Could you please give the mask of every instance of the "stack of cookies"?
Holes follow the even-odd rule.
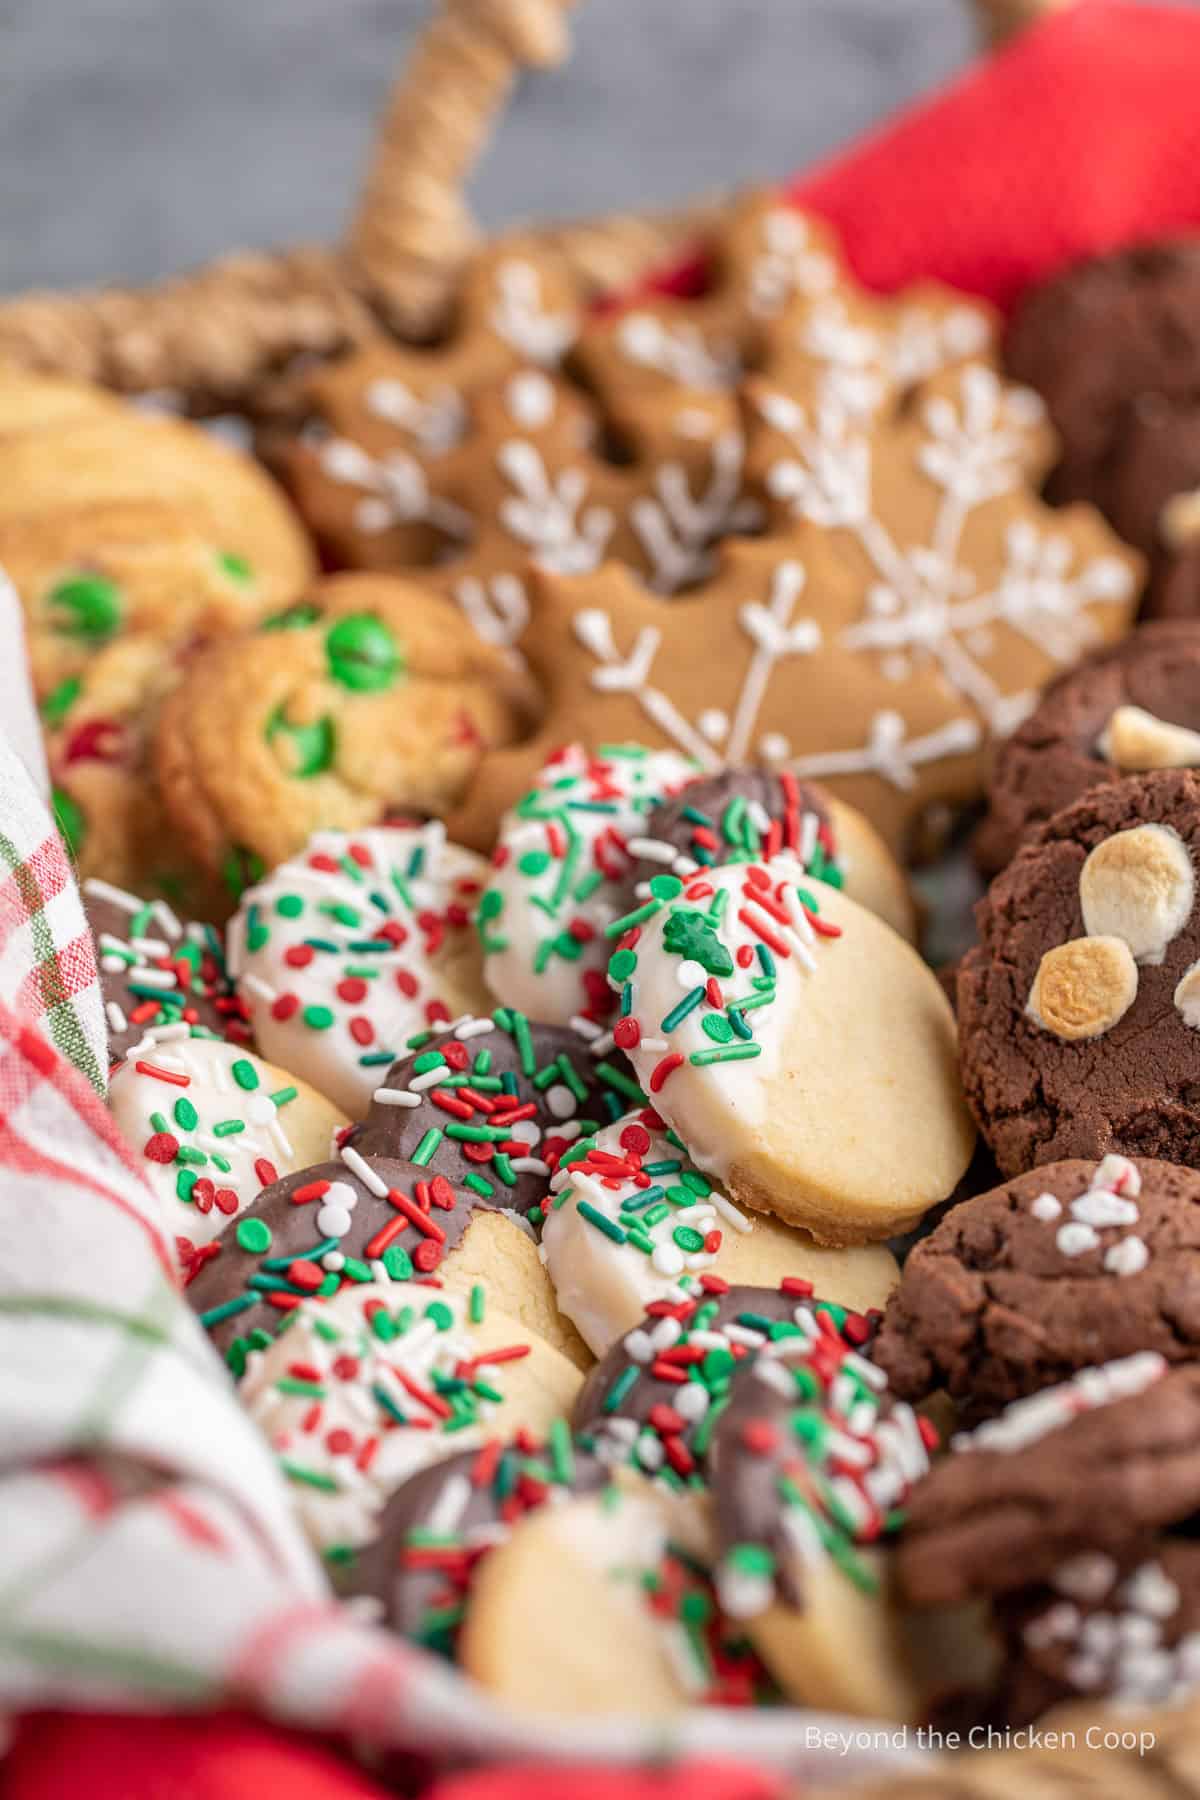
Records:
[[[174,1236],[183,1288],[276,1455],[299,1519],[348,1604],[458,1664],[509,1706],[565,1714],[790,1703],[890,1720],[1027,1724],[1063,1699],[1171,1700],[1200,1683],[1199,1458],[1200,1397],[1200,1003],[1200,625],[1170,619],[1131,630],[1146,564],[1057,467],[1059,403],[1007,378],[988,309],[931,284],[886,301],[857,286],[826,227],[763,195],[735,207],[690,290],[591,311],[545,250],[509,243],[471,268],[455,327],[433,348],[380,341],[303,379],[295,420],[260,437],[261,465],[189,426],[57,382],[0,385],[0,557],[24,605],[63,821],[80,861],[110,1022],[110,1102]],[[973,854],[993,883],[951,982],[925,963],[908,869],[958,834],[987,795]]]

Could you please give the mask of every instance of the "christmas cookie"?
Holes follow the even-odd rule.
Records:
[[[810,876],[839,887],[911,940],[916,936],[915,906],[907,882],[887,849],[864,817],[812,783],[801,783],[790,771],[742,765],[695,779],[680,793],[661,802],[646,818],[641,834],[632,846],[637,860],[623,890],[625,912],[649,898],[649,884],[655,874],[670,873],[687,879],[700,869],[725,863],[752,861],[784,850],[794,855]]]
[[[110,1058],[125,1058],[133,1047],[152,1044],[158,1030],[179,1023],[245,1044],[250,1036],[243,1005],[236,997],[226,971],[223,937],[210,924],[181,923],[165,900],[146,901],[93,877],[82,884],[85,913],[95,942],[106,1016]]]
[[[679,1496],[628,1478],[623,1486],[540,1510],[519,1524],[479,1568],[458,1643],[460,1662],[467,1673],[507,1710],[559,1717],[673,1714],[688,1705],[746,1705],[771,1696],[770,1683],[739,1628],[723,1617],[706,1571],[712,1557],[708,1511],[700,1495]]]
[[[295,1070],[355,1117],[363,1114],[391,1064],[414,1035],[478,1007],[484,999],[469,916],[486,872],[477,857],[446,842],[444,827],[435,822],[418,828],[382,827],[351,832],[318,832],[301,854],[246,891],[229,935],[231,965],[262,1051]]]
[[[490,1017],[470,1018],[423,1038],[415,1049],[381,1074],[367,1116],[349,1140],[365,1156],[410,1157],[495,1204],[511,1208],[540,1224],[549,1181],[568,1147],[618,1116],[639,1093],[619,1053],[597,1057],[591,1047],[601,1041],[570,1029],[531,1022],[522,1014],[503,1008]]]
[[[384,1504],[376,1539],[333,1567],[338,1594],[374,1615],[403,1636],[453,1659],[461,1626],[481,1564],[530,1515],[608,1486],[609,1470],[585,1445],[575,1443],[563,1419],[553,1421],[544,1442],[526,1431],[510,1443],[493,1436],[481,1446],[448,1457],[412,1475]]]
[[[1144,625],[1118,644],[1092,656],[1057,678],[1028,719],[996,750],[988,793],[988,811],[972,845],[979,867],[990,876],[1005,866],[1038,825],[1093,786],[1117,782],[1130,773],[1200,765],[1200,621],[1181,620]]]
[[[898,1553],[898,1577],[907,1600],[916,1607],[953,1606],[980,1595],[1012,1592],[1047,1580],[1071,1557],[1087,1551],[1120,1557],[1152,1531],[1190,1518],[1200,1500],[1200,1371],[1192,1365],[1172,1370],[1160,1355],[1148,1351],[1083,1371],[1069,1382],[1015,1402],[996,1418],[953,1440],[951,1450],[911,1492]]]
[[[609,949],[607,929],[622,911],[622,886],[633,860],[630,844],[643,830],[648,812],[692,777],[694,765],[674,752],[648,752],[635,745],[607,746],[597,756],[569,744],[539,772],[529,792],[502,818],[488,885],[480,899],[477,917],[486,981],[496,1000],[544,1023],[563,1025],[578,1017],[596,1024],[612,1010],[613,999],[605,978]]]
[[[207,1244],[279,1176],[323,1158],[345,1118],[319,1093],[240,1046],[193,1034],[186,1023],[160,1028],[154,1043],[121,1064],[111,1076],[109,1100],[117,1125],[133,1149],[145,1177],[162,1202],[164,1220],[180,1240],[185,1262],[191,1247]]]
[[[531,1231],[516,1214],[488,1205],[477,1193],[411,1162],[363,1156],[345,1141],[332,1160],[295,1171],[268,1186],[221,1237],[194,1249],[183,1258],[187,1297],[236,1374],[241,1373],[250,1350],[267,1346],[303,1299],[328,1300],[349,1284],[430,1279],[469,1295],[481,1280],[498,1304],[580,1367],[590,1366],[591,1357],[557,1307]]]
[[[1195,532],[1195,491],[1200,483],[1200,418],[1195,401],[1200,367],[1200,256],[1194,243],[1178,242],[1130,248],[1082,264],[1029,291],[1020,304],[1007,335],[1006,362],[1017,378],[1040,390],[1061,441],[1061,455],[1050,486],[1055,500],[1087,499],[1100,507],[1124,539],[1144,550],[1153,562],[1149,609],[1158,612],[1178,552]]]
[[[1178,1704],[1200,1687],[1200,1545],[1160,1536],[1141,1552],[1118,1559],[1095,1551],[1067,1557],[1044,1586],[1010,1598],[997,1608],[1007,1652],[996,1710],[1004,1723],[1017,1728],[1038,1719],[1052,1707],[1072,1699],[1102,1699],[1119,1707]]]
[[[1162,1162],[1109,1155],[1100,1163],[1072,1161],[1043,1166],[954,1208],[909,1255],[872,1354],[902,1398],[918,1403],[942,1388],[974,1417],[986,1416],[1022,1396],[1062,1381],[1090,1364],[1153,1349],[1170,1362],[1191,1360],[1200,1346],[1200,1175]]]
[[[264,604],[279,606],[291,601],[314,575],[314,557],[299,521],[272,479],[251,459],[190,422],[135,408],[84,386],[32,374],[9,372],[0,411],[9,424],[0,427],[0,532],[25,522],[31,534],[65,529],[64,556],[69,563],[77,554],[91,527],[72,523],[73,515],[101,508],[162,504],[187,517],[234,571],[252,578]],[[123,553],[148,571],[156,559],[153,551],[140,558],[129,544]]]
[[[516,736],[520,714],[508,667],[434,595],[409,583],[362,575],[328,578],[303,602],[267,622],[257,633],[214,645],[196,656],[164,706],[156,736],[155,769],[171,819],[202,865],[225,873],[237,892],[250,870],[270,868],[298,852],[315,829],[352,830],[381,821],[390,812],[439,813],[456,800],[485,751]]]
[[[906,1405],[890,1396],[885,1375],[862,1354],[860,1332],[838,1329],[835,1317],[798,1306],[791,1335],[768,1344],[734,1385],[712,1435],[710,1465],[718,1545],[717,1594],[728,1615],[740,1621],[788,1696],[803,1706],[904,1720],[922,1716],[922,1697],[908,1668],[885,1565],[876,1546],[894,1532],[912,1487],[926,1472],[936,1433]]]
[[[788,1355],[805,1347],[814,1331],[829,1328],[860,1347],[869,1341],[881,1316],[875,1308],[864,1315],[825,1300],[813,1300],[813,1282],[792,1275],[773,1285],[731,1286],[713,1275],[701,1275],[691,1290],[681,1288],[649,1302],[637,1325],[611,1344],[589,1374],[577,1398],[572,1419],[578,1431],[593,1437],[601,1455],[677,1485],[704,1474],[714,1428],[728,1402],[733,1379],[759,1355]],[[861,1269],[856,1284],[882,1302],[889,1283],[863,1280]],[[824,1252],[826,1258],[857,1256],[865,1253]]]
[[[1110,1152],[1200,1164],[1200,1122],[1193,1079],[1200,924],[1194,904],[1194,859],[1200,843],[1200,776],[1188,770],[1141,775],[1092,789],[1045,824],[994,883],[976,913],[981,942],[962,959],[957,987],[962,1073],[968,1099],[1005,1176],[1074,1155],[1095,1159]]]
[[[833,887],[808,881],[798,861],[784,854],[772,860],[702,870],[687,883],[669,875],[616,942],[608,976],[620,998],[615,1034],[654,1107],[737,1206],[769,1212],[830,1244],[861,1243],[903,1231],[952,1190],[969,1161],[974,1135],[957,1087],[953,1017],[935,975],[893,931]]]
[[[1040,402],[1029,390],[1007,386],[986,365],[970,364],[923,387],[913,406],[882,426],[865,425],[838,407],[808,408],[767,385],[754,388],[748,402],[748,469],[767,501],[772,526],[793,533],[792,547],[805,576],[818,643],[800,678],[831,701],[785,729],[797,772],[815,775],[868,815],[893,845],[905,843],[931,806],[959,806],[979,791],[987,740],[1007,735],[1031,708],[1044,681],[1092,646],[1120,636],[1131,621],[1141,565],[1090,509],[1051,513],[1036,496],[1035,485],[1053,453]]]
[[[728,1313],[727,1283],[740,1295],[745,1285],[769,1285],[789,1277],[792,1293],[806,1287],[844,1305],[863,1308],[882,1304],[896,1276],[894,1259],[883,1246],[841,1250],[818,1247],[808,1236],[766,1214],[741,1211],[692,1162],[680,1141],[649,1108],[629,1115],[565,1152],[552,1183],[543,1233],[543,1256],[561,1308],[600,1357],[640,1323],[648,1305],[660,1301],[678,1317],[703,1295],[722,1295],[714,1319]]]
[[[333,1562],[374,1539],[383,1503],[410,1475],[431,1462],[523,1429],[540,1436],[569,1408],[581,1377],[570,1363],[541,1339],[495,1307],[484,1289],[471,1295],[404,1282],[348,1286],[327,1303],[304,1301],[290,1316],[287,1326],[267,1347],[250,1351],[237,1394],[276,1452],[303,1525],[316,1546]]]

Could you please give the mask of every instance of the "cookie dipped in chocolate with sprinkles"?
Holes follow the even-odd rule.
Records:
[[[363,1123],[348,1140],[362,1155],[405,1158],[470,1190],[479,1198],[520,1213],[539,1226],[550,1180],[564,1151],[644,1100],[623,1056],[599,1031],[538,1024],[513,1009],[501,1007],[490,1017],[464,1019],[445,1030],[425,1034],[386,1073]]]

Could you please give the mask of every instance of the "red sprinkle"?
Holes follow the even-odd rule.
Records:
[[[649,1078],[649,1088],[652,1093],[659,1093],[675,1069],[683,1065],[684,1057],[680,1052],[670,1052],[656,1065]]]
[[[175,1158],[180,1147],[179,1142],[173,1135],[167,1132],[156,1132],[148,1140],[144,1147],[144,1158],[163,1165],[170,1164]]]
[[[273,1018],[278,1021],[285,1021],[293,1017],[300,1007],[299,997],[291,993],[285,993],[278,996],[272,1004],[271,1011]]]
[[[178,1087],[186,1087],[190,1085],[191,1077],[186,1074],[168,1070],[142,1060],[135,1062],[135,1069],[140,1073]]]
[[[632,1050],[639,1044],[641,1036],[641,1029],[639,1021],[631,1016],[620,1018],[613,1028],[613,1038],[617,1046],[624,1050]]]

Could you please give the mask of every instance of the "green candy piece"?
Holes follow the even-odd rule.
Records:
[[[413,1279],[414,1269],[408,1253],[402,1246],[392,1245],[385,1250],[382,1259],[385,1271],[393,1281],[408,1281]]]
[[[326,639],[326,653],[332,679],[355,692],[377,692],[390,687],[404,672],[403,655],[393,633],[382,621],[369,614],[354,614],[341,619],[329,632]]]
[[[84,573],[65,578],[53,586],[46,597],[47,608],[55,614],[54,627],[60,634],[98,645],[109,641],[121,627],[122,597],[119,587],[102,575]]]
[[[334,1013],[330,1008],[320,1005],[314,1004],[304,1007],[301,1016],[304,1024],[311,1029],[318,1030],[326,1030],[334,1024]]]
[[[734,962],[730,952],[701,913],[689,911],[676,911],[669,916],[664,928],[663,943],[668,952],[699,963],[708,974],[728,978],[734,971]]]
[[[311,602],[299,602],[261,621],[260,629],[266,631],[304,629],[316,623],[322,616],[320,607]]]
[[[531,850],[522,855],[518,861],[518,868],[521,873],[527,876],[534,877],[541,875],[549,867],[551,859],[549,853],[543,850]]]
[[[246,557],[234,551],[222,551],[217,553],[217,564],[222,573],[236,585],[244,587],[252,584],[255,578],[252,565]]]
[[[286,720],[282,704],[268,720],[264,733],[265,741],[270,745],[282,738],[288,745],[291,763],[288,773],[299,779],[306,779],[329,769],[335,759],[336,729],[333,719],[326,715],[308,725],[294,725]]]
[[[660,874],[652,877],[649,883],[649,890],[652,896],[661,901],[669,901],[675,899],[683,890],[684,883],[676,876],[669,874]]]
[[[41,704],[42,715],[48,725],[56,726],[62,723],[81,692],[83,684],[81,678],[77,675],[66,678],[45,697]]]
[[[185,1097],[181,1097],[175,1104],[173,1111],[175,1121],[183,1130],[194,1130],[198,1122],[198,1113],[192,1102]]]
[[[503,910],[504,903],[502,894],[494,889],[487,889],[481,897],[478,909],[478,919],[482,922],[489,922],[497,918]]]
[[[236,1231],[236,1239],[240,1248],[252,1254],[261,1254],[270,1248],[272,1241],[272,1231],[263,1219],[245,1219],[239,1222]]]
[[[609,962],[609,972],[614,981],[625,982],[633,973],[637,966],[637,958],[635,952],[629,949],[616,951]]]
[[[61,835],[70,853],[77,858],[81,852],[87,833],[87,827],[84,813],[76,801],[62,789],[57,787],[52,790],[52,804],[55,820]]]
[[[276,911],[281,917],[292,918],[300,916],[303,911],[304,902],[300,895],[286,894],[279,898],[276,904]]]
[[[717,1044],[726,1044],[731,1042],[734,1036],[734,1031],[725,1015],[713,1012],[706,1014],[701,1021],[703,1031]]]
[[[245,1091],[255,1091],[259,1085],[259,1078],[257,1070],[251,1062],[244,1058],[240,1058],[231,1065],[231,1072],[237,1085]]]
[[[239,898],[245,888],[260,881],[265,873],[265,865],[262,858],[254,852],[241,846],[232,846],[226,853],[221,866],[221,875],[224,884],[235,898]]]

